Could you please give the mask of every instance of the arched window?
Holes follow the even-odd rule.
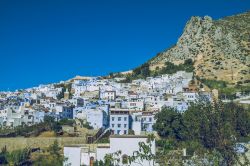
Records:
[[[128,157],[125,153],[122,157],[122,164],[128,164]]]

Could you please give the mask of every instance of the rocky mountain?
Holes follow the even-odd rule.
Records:
[[[148,62],[151,71],[156,70],[165,66],[165,62],[171,62],[175,64],[182,64],[187,59],[192,59],[194,62],[194,73],[201,78],[216,80],[222,80],[232,84],[246,84],[250,82],[250,11],[245,13],[223,18],[224,19],[214,20],[208,16],[202,17],[192,17],[187,23],[182,34],[175,45],[167,50],[160,53]]]

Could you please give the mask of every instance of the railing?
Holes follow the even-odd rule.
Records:
[[[93,142],[95,142],[99,141],[101,138],[105,137],[109,137],[111,134],[111,130],[112,129],[109,128],[105,129],[101,135]]]

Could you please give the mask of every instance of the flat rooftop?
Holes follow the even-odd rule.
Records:
[[[148,138],[148,136],[144,135],[111,135],[110,138]]]

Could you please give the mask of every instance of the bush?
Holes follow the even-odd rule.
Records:
[[[75,122],[75,120],[71,119],[63,119],[59,121],[59,123],[62,127],[62,125],[74,126]]]
[[[91,127],[90,124],[87,122],[85,122],[81,119],[77,119],[80,121],[81,125],[81,127],[83,127],[89,129],[93,129],[92,125]]]

